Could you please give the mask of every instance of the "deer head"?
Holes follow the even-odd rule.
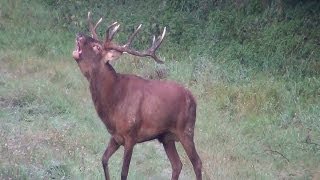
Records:
[[[131,48],[132,41],[139,31],[141,27],[141,24],[137,27],[135,31],[130,35],[127,42],[123,45],[119,45],[111,41],[119,29],[120,25],[116,21],[108,27],[106,31],[106,36],[104,41],[100,41],[96,32],[96,27],[102,22],[102,17],[94,26],[91,19],[91,14],[89,11],[88,16],[88,20],[89,28],[91,33],[91,37],[83,34],[77,34],[76,41],[76,48],[73,52],[73,57],[77,62],[83,74],[88,78],[93,68],[97,66],[102,62],[105,63],[109,63],[109,61],[118,59],[123,53],[127,53],[135,56],[144,57],[148,56],[152,58],[159,63],[164,63],[156,56],[155,52],[161,44],[163,39],[166,32],[166,28],[164,28],[163,33],[157,38],[153,37],[152,43],[150,47],[146,50],[141,52]]]

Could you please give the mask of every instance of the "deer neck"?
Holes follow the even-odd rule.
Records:
[[[111,65],[108,63],[104,64],[104,63],[93,69],[91,77],[89,81],[90,83],[90,90],[95,108],[99,116],[105,124],[106,125],[109,132],[112,131],[113,127],[113,123],[111,121],[109,117],[112,112],[113,107],[115,103],[113,102],[114,100],[114,88],[116,84],[117,80],[117,74]]]

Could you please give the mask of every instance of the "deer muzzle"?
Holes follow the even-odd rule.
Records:
[[[76,38],[75,45],[76,47],[72,54],[74,59],[77,60],[79,60],[82,52],[80,45],[80,42],[83,41],[84,37],[83,36],[78,34]]]

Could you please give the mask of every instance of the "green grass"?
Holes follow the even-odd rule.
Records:
[[[195,139],[199,153],[203,161],[204,179],[317,179],[320,175],[320,107],[319,48],[317,44],[319,21],[315,16],[313,10],[317,8],[313,3],[287,10],[287,16],[292,20],[279,20],[273,16],[272,8],[258,15],[245,15],[237,11],[219,10],[208,13],[209,22],[202,33],[196,33],[191,24],[197,21],[197,26],[202,27],[203,23],[196,20],[197,16],[183,16],[185,12],[176,12],[157,1],[162,13],[147,8],[146,12],[135,12],[129,19],[128,14],[138,7],[150,7],[149,3],[139,3],[118,4],[105,15],[106,23],[119,18],[124,24],[124,31],[140,21],[145,22],[146,33],[135,44],[140,48],[145,47],[149,36],[154,30],[148,29],[151,21],[144,13],[160,16],[157,22],[165,26],[167,20],[175,17],[177,22],[176,27],[173,20],[168,22],[169,30],[168,37],[159,54],[166,59],[165,65],[161,66],[148,59],[139,59],[125,56],[113,64],[117,71],[137,74],[149,78],[155,70],[161,69],[167,72],[167,79],[175,80],[189,88],[197,98],[198,106]],[[84,29],[86,12],[85,3],[71,6],[72,1],[68,1],[57,10],[53,10],[49,0],[46,4],[39,1],[16,1],[2,0],[0,11],[0,179],[103,179],[103,172],[100,159],[106,147],[109,135],[97,116],[92,103],[87,83],[71,56],[74,44],[74,35],[77,30]],[[140,144],[135,147],[129,173],[129,179],[169,179],[171,171],[170,164],[161,145],[155,141],[148,143]],[[192,167],[182,147],[177,145],[184,166],[180,179],[194,179]],[[119,178],[120,174],[123,148],[111,158],[110,171],[113,179]],[[181,36],[178,42],[180,26],[189,27]],[[98,7],[91,7],[96,11],[95,15],[104,15]],[[129,7],[123,15],[117,10]],[[117,37],[122,40],[126,37],[124,32]],[[69,12],[63,17],[60,12]],[[69,15],[74,15],[74,19],[68,19]],[[83,8],[79,12],[74,7]],[[302,16],[310,8],[309,14]]]

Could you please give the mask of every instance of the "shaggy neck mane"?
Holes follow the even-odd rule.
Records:
[[[118,76],[116,72],[113,68],[109,63],[103,63],[93,69],[90,80],[89,79],[90,86],[90,90],[95,108],[99,116],[103,121],[106,125],[108,129],[112,129],[112,123],[108,122],[109,120],[108,115],[111,111],[112,113],[112,108],[114,105],[113,101],[113,97],[115,85],[117,81]]]

